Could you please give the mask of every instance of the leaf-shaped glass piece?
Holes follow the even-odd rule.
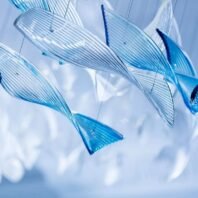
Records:
[[[151,37],[160,48],[162,50],[164,50],[164,46],[162,41],[156,31],[157,28],[163,31],[178,43],[181,45],[181,35],[180,35],[177,23],[173,14],[172,1],[170,0],[163,0],[159,9],[155,16],[151,22],[145,29],[144,31]]]
[[[100,72],[98,71],[95,73],[89,72],[89,73],[91,76],[98,98],[98,100],[102,102],[107,101],[116,96],[122,96],[128,93],[128,92],[130,88],[131,84],[123,78],[120,78],[120,76],[112,74],[106,74],[105,76],[104,72]]]
[[[50,56],[57,59],[72,63],[81,67],[87,67],[96,70],[118,73],[126,78],[131,80],[131,76],[130,76],[126,67],[113,51],[108,48],[100,39],[84,28],[78,26],[65,20],[65,19],[57,16],[53,16],[53,14],[49,12],[39,9],[32,9],[18,17],[15,22],[15,25],[19,31],[20,31],[32,42],[43,51]],[[53,27],[54,31],[50,33],[50,19],[53,18]]]
[[[0,43],[0,78],[2,87],[12,96],[30,102],[35,103],[46,106],[60,112],[66,116],[71,122],[77,130],[82,138],[85,145],[90,154],[95,152],[105,146],[112,143],[123,139],[123,136],[119,133],[107,126],[102,124],[97,121],[83,115],[78,114],[77,116],[71,112],[69,108],[64,99],[57,89],[48,82],[35,67],[31,64],[19,54]]]
[[[166,50],[168,60],[175,72],[181,74],[194,77],[196,76],[196,72],[189,58],[183,50],[167,35],[161,30],[157,29],[157,31],[159,35],[164,43]]]
[[[192,113],[197,113],[198,111],[198,79],[194,76],[196,76],[196,72],[191,62],[188,58],[187,56],[173,40],[164,33],[159,30],[157,30],[164,43],[166,50],[168,59],[176,74],[177,80],[178,82],[177,87],[181,93],[183,97],[185,103]]]
[[[72,119],[72,115],[70,110],[59,91],[48,82],[36,68],[16,52],[5,46],[2,43],[0,46],[0,57],[1,63],[0,61],[1,84],[7,92],[11,95],[24,100],[35,103],[47,106],[56,110],[66,115],[70,119]]]
[[[54,16],[55,31],[50,32],[49,27],[49,18],[52,17],[52,14],[43,10],[39,9],[33,9],[23,14],[15,21],[15,25],[19,31],[20,31],[32,42],[40,49],[50,56],[54,58],[63,60],[85,68],[87,67],[95,70],[104,71],[110,73],[116,73],[122,76],[126,79],[133,83],[139,88],[140,88],[149,100],[154,106],[158,112],[163,112],[162,107],[153,101],[153,96],[145,92],[144,88],[138,80],[130,72],[130,75],[128,69],[126,66],[114,52],[97,37],[87,30],[69,22],[60,17]],[[171,122],[167,121],[169,124]],[[167,100],[169,99],[167,96]]]
[[[8,0],[12,3],[19,9],[24,12],[25,12],[33,8],[40,8],[48,11],[51,12],[56,15],[64,17],[67,20],[80,26],[83,26],[82,22],[75,8],[71,2],[68,2],[71,0]],[[52,18],[52,22],[53,24],[53,20]]]
[[[104,15],[106,22],[109,38],[109,44],[110,48],[116,52],[120,58],[126,62],[130,65],[138,68],[152,71],[160,73],[166,76],[174,76],[171,68],[168,62],[164,56],[162,52],[153,40],[145,33],[136,26],[123,18],[115,14],[110,11],[105,9],[104,11]]]

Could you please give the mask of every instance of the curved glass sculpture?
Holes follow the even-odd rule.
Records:
[[[177,88],[179,89],[184,99],[185,104],[186,104],[193,114],[198,112],[198,80],[196,77],[196,72],[191,62],[185,54],[175,42],[171,39],[164,33],[159,30],[157,30],[164,43],[166,49],[168,60],[175,72],[178,82]]]
[[[176,73],[178,73],[189,76],[195,77],[196,75],[196,71],[191,62],[184,51],[180,49],[180,47],[167,35],[161,30],[157,29],[157,32],[162,40],[165,46],[167,55],[167,58],[173,69]]]
[[[178,71],[183,72],[186,74],[190,74],[194,76],[195,74],[194,69],[183,53],[181,56],[181,51],[179,52],[173,44],[168,52],[169,61],[166,58],[162,52],[152,39],[136,26],[121,17],[114,14],[110,11],[105,10],[105,17],[108,30],[109,38],[109,44],[112,49],[126,62],[130,65],[141,69],[146,70],[152,71],[163,75],[166,79],[176,85],[181,94],[186,105],[193,113],[198,111],[197,104],[191,105],[189,94],[190,96],[193,92],[193,91],[197,84],[195,79],[190,82],[187,80],[187,76],[180,77],[174,72]],[[168,38],[162,33],[160,33],[167,50],[167,45],[170,45],[170,42],[164,41]],[[178,65],[175,71],[175,65],[172,65],[168,61]],[[170,59],[170,50],[172,56]]]
[[[130,65],[138,68],[152,71],[160,73],[164,75],[170,76],[174,76],[171,67],[165,57],[164,57],[162,52],[152,39],[148,36],[140,29],[136,26],[125,19],[115,14],[109,10],[104,9],[104,15],[105,19],[109,37],[109,45],[111,49],[115,51],[122,60]]]
[[[71,2],[69,1],[71,0],[8,0],[13,4],[19,9],[24,12],[25,12],[33,8],[40,8],[53,13],[55,15],[57,15],[63,17],[67,20],[72,22],[80,26],[83,26],[82,22],[75,8]],[[51,22],[52,24],[53,26],[53,17]]]
[[[128,79],[132,79],[131,78],[126,67],[113,51],[110,50],[100,39],[84,28],[78,26],[68,21],[61,17],[55,16],[51,13],[40,9],[32,9],[18,17],[15,22],[16,28],[20,31],[32,42],[47,55],[52,57],[60,61],[66,61],[84,68],[87,67],[91,69],[117,73],[123,76]],[[50,30],[50,18],[54,17],[53,22],[54,30],[52,33]]]
[[[104,43],[98,38],[90,32],[83,28],[69,22],[58,16],[54,16],[54,25],[55,29],[52,33],[50,30],[50,23],[48,19],[52,17],[52,13],[39,9],[33,9],[18,17],[15,22],[16,28],[20,31],[35,45],[46,54],[56,59],[61,60],[72,63],[78,66],[106,72],[111,73],[116,73],[122,76],[139,87],[151,102],[163,118],[171,125],[173,124],[174,111],[174,107],[171,93],[167,84],[165,92],[168,94],[166,98],[167,102],[172,105],[172,110],[163,105],[159,101],[163,101],[164,99],[161,100],[162,94],[154,95],[155,91],[151,93],[146,90],[144,82],[138,81],[132,73],[128,70],[126,66],[118,56]],[[149,88],[154,89],[160,89],[153,85]],[[155,83],[155,79],[151,75],[150,79]],[[157,90],[161,92],[165,90]],[[156,102],[156,98],[159,100]]]
[[[12,96],[30,102],[46,106],[55,110],[65,115],[72,123],[79,133],[86,147],[90,154],[91,154],[102,148],[107,145],[112,143],[123,139],[123,136],[121,134],[107,126],[102,124],[97,121],[83,115],[79,114],[73,114],[70,110],[64,99],[58,90],[47,81],[35,67],[26,60],[19,54],[0,43],[0,78],[2,87]]]

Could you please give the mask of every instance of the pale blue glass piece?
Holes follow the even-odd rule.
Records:
[[[24,100],[35,103],[47,106],[56,110],[64,114],[72,121],[72,115],[70,110],[59,91],[46,80],[43,76],[37,69],[18,53],[1,44],[0,47],[0,57],[1,63],[0,61],[1,84],[7,92],[11,95]]]
[[[0,44],[0,78],[2,87],[12,96],[22,100],[46,106],[55,110],[65,115],[71,122],[77,130],[82,138],[85,145],[90,154],[92,154],[103,147],[114,142],[124,139],[121,134],[107,126],[102,124],[97,121],[83,115],[78,114],[78,115],[73,114],[70,110],[64,99],[58,90],[48,82],[38,70],[30,63],[18,53],[10,49],[2,44]]]
[[[154,101],[154,98],[156,98],[160,101],[161,94],[154,97],[154,91],[152,95],[145,91],[143,85],[133,76],[132,71],[130,74],[127,67],[113,51],[93,34],[87,30],[69,22],[60,17],[54,16],[50,13],[40,9],[33,9],[23,14],[15,21],[15,25],[19,31],[20,31],[35,45],[41,50],[53,58],[59,60],[63,60],[84,68],[90,68],[95,70],[104,71],[110,73],[115,73],[119,74],[131,82],[138,86],[157,110],[159,112],[163,112],[159,115],[162,115],[166,109]],[[55,28],[53,32],[50,31],[50,25],[49,18],[54,17],[53,23]],[[172,125],[169,118],[168,123]],[[165,120],[168,115],[164,116]],[[171,97],[167,97],[168,101]],[[151,77],[153,82],[154,82],[153,77]],[[174,116],[170,115],[171,119]],[[170,103],[173,101],[171,99]],[[171,93],[168,94],[171,96]]]
[[[178,77],[178,76],[174,68],[169,63],[177,64],[176,70],[186,74],[191,74],[191,77],[195,75],[194,69],[192,67],[189,60],[187,58],[179,49],[174,46],[172,42],[168,52],[170,63],[165,57],[159,48],[152,39],[136,26],[121,17],[117,16],[110,11],[104,10],[104,14],[107,26],[109,37],[109,43],[111,48],[125,61],[132,66],[142,69],[151,71],[162,74],[164,78],[176,85],[181,94],[186,105],[190,110],[192,112],[196,112],[197,108],[195,104],[192,107],[191,97],[192,91],[197,85],[195,79],[191,79],[191,83],[186,81],[187,77]],[[170,44],[170,40],[165,42],[164,43],[168,51],[168,46]],[[161,32],[161,38],[163,35],[163,40],[166,40],[166,38]],[[187,86],[192,88],[186,89]],[[176,49],[176,51],[173,50]]]
[[[69,3],[70,0],[8,0],[23,12],[25,12],[33,8],[40,8],[53,13],[55,15],[61,16],[65,18],[65,19],[74,23],[80,26],[83,26],[83,24],[75,8],[71,2]]]
[[[164,75],[170,76],[174,76],[173,72],[168,62],[164,56],[162,52],[153,40],[145,33],[136,26],[120,16],[117,15],[108,10],[104,9],[104,17],[106,22],[108,33],[108,37],[109,45],[112,50],[117,53],[119,57],[130,65],[138,68],[152,71],[160,73]]]
[[[189,58],[180,48],[171,38],[164,33],[158,29],[157,30],[157,31],[161,38],[164,43],[166,50],[168,60],[172,67],[175,72],[181,74],[189,76],[191,76],[195,77],[196,75],[196,71],[191,62]]]
[[[91,68],[91,69],[109,72],[113,72],[121,75],[126,78],[131,80],[131,76],[130,76],[127,68],[112,50],[96,36],[84,28],[83,28],[68,21],[61,17],[55,16],[51,13],[40,9],[32,9],[25,13],[20,16],[16,19],[15,24],[16,28],[20,31],[32,42],[41,50],[53,58],[60,60],[60,59],[84,68]],[[53,19],[53,30],[55,31],[50,31],[51,23],[51,19]]]
[[[171,91],[169,86],[167,82],[163,77],[162,75],[156,73],[138,69],[133,69],[131,72],[135,77],[138,81],[143,89],[145,94],[155,107],[155,108],[163,119],[163,120],[169,124],[169,126],[173,126],[174,122],[174,115],[175,110],[174,107],[174,103]]]

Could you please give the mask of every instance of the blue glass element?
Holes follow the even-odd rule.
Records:
[[[13,4],[19,9],[24,12],[25,12],[33,8],[40,8],[48,11],[51,12],[56,15],[64,17],[65,19],[74,23],[78,25],[83,26],[83,24],[75,8],[71,2],[68,2],[71,0],[8,0]]]
[[[166,50],[168,60],[172,67],[175,72],[181,74],[189,76],[193,76],[194,77],[196,76],[196,72],[195,69],[192,64],[190,60],[187,56],[173,40],[168,36],[164,33],[158,29],[157,30],[157,31],[164,43]]]
[[[175,42],[164,33],[159,30],[157,30],[164,43],[166,50],[168,59],[175,72],[176,77],[178,82],[177,86],[181,93],[183,97],[185,103],[188,107],[192,113],[194,113],[198,112],[198,94],[197,96],[198,91],[197,88],[198,84],[198,80],[196,77],[196,72],[193,66],[188,58]]]
[[[65,115],[71,122],[77,130],[82,138],[85,145],[90,154],[92,154],[103,147],[114,142],[124,139],[121,134],[107,126],[102,124],[97,121],[80,114],[73,114],[70,110],[64,99],[58,90],[48,82],[36,68],[18,53],[10,49],[2,44],[0,44],[0,77],[2,87],[12,96],[22,100],[46,106],[55,110]]]
[[[112,144],[112,143],[117,141],[123,139],[123,136],[119,133],[111,128],[92,119],[86,116],[78,114],[74,114],[74,117],[76,121],[77,121],[80,128],[81,134],[82,132],[82,137],[85,138],[86,144],[90,154],[91,154],[102,148],[107,145]]]
[[[185,103],[188,107],[193,114],[194,112],[194,114],[198,112],[198,79],[193,77],[191,77],[184,75],[180,74],[176,74],[176,75],[178,79],[179,84],[178,88],[180,91],[183,97]]]
[[[84,68],[90,68],[95,70],[104,71],[110,73],[116,73],[122,76],[126,79],[135,84],[145,95],[154,106],[163,118],[169,125],[173,125],[174,110],[174,106],[172,100],[172,96],[170,91],[168,85],[164,87],[166,90],[167,96],[166,98],[168,103],[172,105],[172,109],[170,112],[169,106],[162,105],[159,101],[164,101],[161,94],[153,94],[155,93],[159,93],[160,90],[153,92],[148,91],[148,86],[143,82],[137,80],[133,73],[129,71],[127,67],[117,55],[104,43],[100,39],[84,28],[78,26],[57,16],[53,16],[52,13],[39,9],[33,9],[18,17],[15,22],[15,25],[17,29],[42,51],[49,56],[58,60],[62,60]],[[53,32],[50,31],[50,17],[54,17],[53,21],[55,27]],[[156,82],[153,76],[147,76],[147,80],[149,77],[152,82]],[[149,89],[160,89],[157,87],[152,85]],[[167,83],[162,79],[163,83]]]
[[[106,44],[108,47],[109,45],[109,39],[108,28],[106,19],[105,14],[105,9],[103,4],[102,3],[101,8],[103,19],[105,32]]]
[[[163,37],[164,43],[168,51],[169,61],[165,57],[162,52],[152,39],[145,33],[136,26],[123,18],[114,14],[110,11],[105,10],[105,16],[108,27],[109,40],[110,46],[120,57],[132,67],[133,66],[141,69],[155,72],[163,75],[165,79],[176,85],[181,94],[186,105],[190,110],[194,114],[197,110],[197,105],[195,102],[192,105],[192,99],[191,95],[195,96],[194,102],[196,101],[195,91],[193,91],[197,84],[195,78],[190,80],[188,76],[184,76],[182,75],[178,76],[176,72],[179,71],[185,74],[191,74],[191,77],[195,75],[194,69],[192,67],[189,60],[185,56],[178,48],[174,52],[175,46],[173,47],[174,43],[169,41],[164,42],[169,37],[165,37],[161,32],[161,37]],[[176,69],[174,64],[177,64],[177,68]],[[170,65],[171,62],[174,65]],[[187,79],[189,79],[189,83]]]

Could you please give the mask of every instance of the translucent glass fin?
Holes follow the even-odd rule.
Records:
[[[172,67],[176,73],[178,73],[190,76],[196,76],[196,72],[191,62],[187,56],[173,40],[160,30],[158,28],[157,31],[164,43],[166,50],[168,59]]]
[[[82,115],[78,114],[74,114],[74,116],[80,127],[81,132],[83,137],[84,137],[86,144],[90,154],[91,154],[102,148],[107,145],[111,144],[115,142],[123,139],[123,136],[119,133],[111,128],[105,125],[100,123],[97,121]]]

